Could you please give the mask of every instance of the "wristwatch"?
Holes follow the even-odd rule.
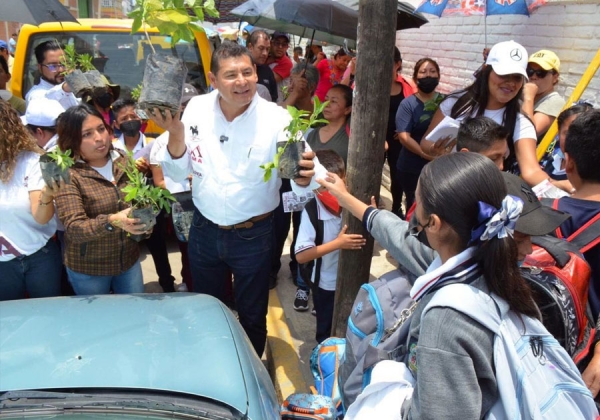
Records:
[[[107,231],[110,232],[112,232],[116,229],[115,228],[110,222],[107,222],[104,226]]]

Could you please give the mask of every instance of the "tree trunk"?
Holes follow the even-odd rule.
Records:
[[[393,64],[393,48],[395,44],[395,30],[397,15],[397,0],[360,0],[359,5],[358,48],[356,74],[348,160],[347,183],[350,192],[365,203],[370,203],[370,196],[379,196],[384,154],[384,144],[388,118]],[[339,261],[332,332],[332,336],[345,337],[347,322],[355,297],[362,284],[368,282],[373,249],[373,241],[364,229],[360,221],[344,210],[343,215],[343,224],[348,224],[348,233],[361,233],[368,238],[366,246],[360,251],[342,250]]]

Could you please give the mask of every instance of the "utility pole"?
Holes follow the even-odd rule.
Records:
[[[360,0],[357,51],[357,62],[348,159],[347,184],[351,194],[366,203],[370,203],[370,196],[379,197],[384,153],[384,144],[388,118],[393,64],[393,50],[396,36],[397,0]],[[343,215],[343,224],[348,224],[348,233],[362,233],[368,240],[366,245],[361,251],[341,250],[339,261],[332,332],[332,336],[345,337],[347,322],[356,295],[362,284],[368,282],[373,250],[373,241],[364,229],[360,221],[344,210]]]

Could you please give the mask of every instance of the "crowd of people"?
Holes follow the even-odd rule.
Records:
[[[432,57],[418,59],[409,80],[402,76],[402,58],[398,47],[385,58],[393,62],[388,124],[381,156],[390,164],[392,203],[391,213],[355,200],[345,188],[356,59],[344,47],[328,58],[317,45],[288,55],[289,35],[255,29],[248,35],[246,47],[226,41],[214,51],[209,76],[212,92],[199,96],[192,85],[185,85],[180,112],[174,115],[153,109],[148,117],[165,132],[154,140],[144,134],[146,123],[132,98],[120,96],[120,86],[109,83],[104,94],[77,99],[64,79],[63,49],[55,40],[41,43],[34,49],[40,78],[24,99],[13,97],[7,85],[11,77],[8,60],[0,53],[0,246],[1,300],[55,296],[65,294],[143,293],[144,289],[140,259],[140,244],[132,238],[141,235],[153,258],[159,283],[165,292],[177,291],[166,248],[173,220],[162,210],[153,229],[132,216],[123,191],[129,181],[125,169],[133,155],[136,168],[154,186],[191,197],[194,209],[188,240],[180,242],[183,290],[209,294],[234,307],[256,353],[263,354],[267,333],[266,319],[269,289],[275,287],[285,241],[293,224],[290,273],[297,286],[293,309],[309,311],[309,295],[313,296],[317,343],[330,336],[340,249],[360,249],[367,240],[341,224],[341,206],[350,210],[399,263],[418,277],[410,294],[422,308],[449,280],[468,283],[484,293],[494,293],[521,316],[539,319],[539,311],[518,267],[531,251],[531,236],[556,234],[564,238],[588,226],[600,212],[599,150],[600,112],[584,103],[562,110],[566,102],[554,89],[560,78],[560,59],[549,49],[530,54],[514,40],[493,45],[470,86],[444,96],[438,89],[444,71]],[[422,317],[418,309],[410,320],[411,370],[416,382],[414,395],[401,406],[407,417],[482,418],[499,398],[493,361],[493,333],[464,314],[437,307]],[[313,113],[316,98],[327,103],[321,114],[328,122],[304,133],[307,146],[298,163],[300,169],[295,179],[265,178],[261,165],[273,160],[291,118],[287,105]],[[70,152],[74,161],[69,180],[45,180],[40,169],[40,155],[53,151]],[[595,244],[583,252],[592,270],[588,300],[595,322],[600,312],[600,246]],[[556,118],[560,133],[545,167],[538,162],[535,148]],[[600,389],[600,347],[582,373],[594,397]],[[286,212],[282,202],[287,193],[305,197],[315,194],[301,212]],[[437,139],[432,134],[453,122],[457,133]],[[555,197],[554,209],[542,207],[537,197]],[[471,390],[462,394],[452,391],[458,386]],[[438,369],[451,369],[452,374],[441,375]],[[0,52],[10,49],[0,40]]]

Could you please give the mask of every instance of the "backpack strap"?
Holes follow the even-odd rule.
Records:
[[[595,246],[600,243],[600,212],[567,238],[567,241],[572,243],[578,247],[583,254]]]
[[[314,228],[316,233],[315,242],[315,246],[323,245],[323,238],[324,230],[323,221],[318,218],[318,208],[316,199],[312,199],[304,206],[310,221]],[[311,281],[311,276],[306,275],[309,277],[304,279],[311,287],[315,291],[318,287],[320,280],[321,267],[322,263],[322,258],[319,258],[314,261],[314,265],[309,262],[310,266],[315,270],[314,282]]]

